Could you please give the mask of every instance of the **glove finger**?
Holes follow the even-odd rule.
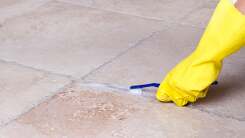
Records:
[[[156,97],[159,101],[164,102],[171,102],[172,101],[170,97],[167,95],[165,91],[158,91],[156,95]]]
[[[188,102],[187,98],[186,100],[185,97],[176,92],[168,92],[166,93],[170,98],[176,105],[181,107],[186,105]]]
[[[209,88],[208,88],[204,90],[199,93],[198,98],[202,98],[206,97],[207,93]]]
[[[195,102],[197,100],[197,96],[193,95],[192,92],[176,92],[180,94],[178,95],[181,95],[183,97],[185,97],[183,98],[189,102]]]

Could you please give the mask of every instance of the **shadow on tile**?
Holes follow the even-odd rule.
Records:
[[[223,102],[228,102],[227,99],[236,100],[235,98],[236,98],[243,95],[244,97],[245,95],[243,94],[245,90],[244,83],[245,74],[244,73],[245,67],[245,63],[243,66],[238,69],[234,68],[235,69],[231,72],[233,73],[228,73],[227,71],[222,73],[220,80],[218,85],[214,86],[211,87],[206,98],[198,100],[199,101],[195,104],[197,105],[201,105],[203,104],[205,105],[219,103],[225,101]]]

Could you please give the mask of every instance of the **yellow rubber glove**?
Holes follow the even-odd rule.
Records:
[[[195,102],[199,98],[205,97],[209,87],[218,77],[222,66],[222,62],[224,58],[237,51],[243,46],[245,45],[245,16],[236,9],[230,0],[221,0],[217,7],[211,20],[206,30],[195,51],[188,57],[181,62],[167,75],[165,79],[161,84],[156,95],[158,100],[164,102],[168,102],[173,101],[176,105],[180,106],[184,106],[189,102]]]

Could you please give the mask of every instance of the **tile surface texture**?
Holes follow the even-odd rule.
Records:
[[[128,90],[129,85],[153,82],[161,82],[167,73],[181,60],[192,52],[198,43],[207,24],[219,0],[102,0],[0,0],[0,138],[78,138],[82,137],[91,138],[129,138],[196,137],[200,138],[233,137],[242,138],[245,134],[245,84],[245,48],[225,60],[218,86],[212,86],[206,98],[200,100],[196,103],[183,108],[176,107],[173,103],[161,103],[155,100],[156,89],[145,89],[141,92]]]
[[[71,82],[64,77],[54,75],[18,66],[14,64],[6,63],[0,61],[0,66],[1,70],[0,73],[0,113],[1,111],[0,118],[0,127],[3,125],[16,118],[20,115],[26,112],[35,106],[49,97],[53,95],[60,89]]]
[[[99,66],[130,48],[136,46],[138,42],[151,36],[153,33],[167,28],[167,24],[160,22],[154,21],[123,15],[107,12],[97,10],[69,4],[57,2],[50,2],[39,8],[34,12],[15,18],[6,21],[0,29],[0,58],[9,61],[14,61],[24,65],[62,74],[71,75],[78,78],[88,73]]]
[[[164,105],[153,100],[131,95],[124,92],[120,92],[112,91],[110,92],[98,90],[96,92],[92,90],[83,90],[78,86],[74,86],[57,95],[51,100],[41,104],[0,131],[1,135],[5,137],[38,137],[61,137],[78,138],[82,136],[85,137],[106,137],[110,138],[125,137],[143,137],[148,138],[171,137],[205,137],[209,136],[214,137],[241,137],[244,135],[245,123],[236,120],[219,117],[204,113],[194,109],[188,108],[179,108],[168,104]],[[19,130],[10,133],[12,129]]]

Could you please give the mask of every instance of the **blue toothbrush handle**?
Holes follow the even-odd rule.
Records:
[[[134,85],[129,88],[131,89],[141,89],[149,87],[158,87],[161,85],[158,83],[151,83],[147,84],[139,85]]]
[[[161,85],[158,83],[151,83],[147,84],[137,85],[130,86],[130,89],[141,89],[149,87],[157,87],[157,88]],[[213,85],[217,85],[218,83],[218,81],[216,81],[211,84]]]

